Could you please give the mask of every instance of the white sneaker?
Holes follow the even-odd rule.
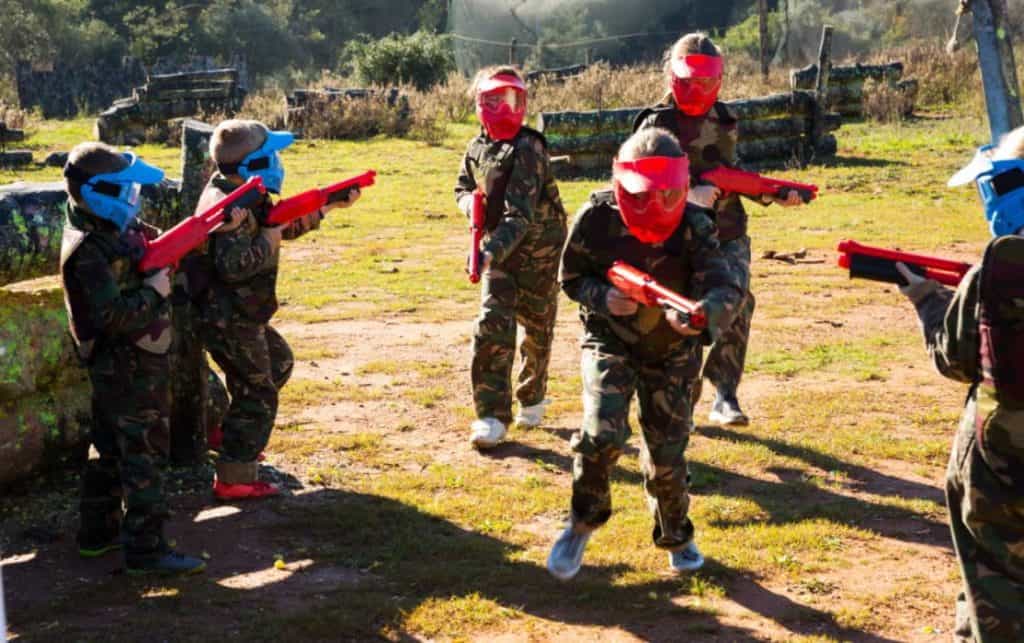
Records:
[[[579,571],[581,567],[584,551],[592,532],[578,533],[570,524],[562,533],[554,544],[547,560],[547,570],[556,578],[563,581],[571,580]]]
[[[684,573],[698,570],[703,566],[705,559],[693,541],[690,541],[683,549],[669,553],[669,560],[671,569],[678,573]]]
[[[534,405],[528,406],[521,406],[519,411],[515,418],[516,424],[525,428],[535,428],[541,425],[545,414],[546,408],[551,402],[551,399],[546,399]]]
[[[506,434],[506,425],[492,416],[474,421],[471,425],[472,434],[471,439],[472,446],[478,449],[484,449],[494,447],[503,439]]]

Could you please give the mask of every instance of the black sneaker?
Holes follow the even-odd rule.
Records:
[[[101,557],[111,552],[122,549],[123,545],[120,538],[114,538],[116,539],[101,543],[79,543],[79,554],[81,558],[92,559]]]
[[[709,414],[709,421],[720,425],[745,426],[749,424],[749,419],[744,413],[740,407],[735,395],[725,395],[717,394],[711,410]]]
[[[157,557],[138,561],[128,561],[126,566],[128,575],[146,575],[150,574],[161,575],[188,575],[195,574],[205,571],[206,563],[200,558],[189,556],[169,549]]]

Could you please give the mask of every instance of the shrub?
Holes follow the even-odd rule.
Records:
[[[886,123],[896,122],[911,114],[914,107],[914,92],[907,91],[885,81],[876,81],[872,79],[866,79],[863,86],[863,113],[866,118],[874,121]]]
[[[349,42],[344,48],[343,56],[349,63],[356,76],[366,85],[387,85],[410,84],[422,91],[444,81],[455,67],[454,59],[449,39],[445,36],[422,31],[409,35],[392,34],[384,38],[373,40],[365,34],[358,39]]]

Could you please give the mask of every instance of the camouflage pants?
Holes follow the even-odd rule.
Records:
[[[745,292],[745,296],[731,324],[711,347],[704,363],[702,379],[706,378],[722,393],[735,395],[743,373],[750,332],[752,318],[756,302],[750,290],[750,266],[751,258],[750,237],[745,236],[723,243],[722,250],[731,258],[731,263],[743,276],[742,281]]]
[[[1024,640],[1024,499],[1019,488],[1014,488],[998,478],[985,462],[975,434],[974,415],[969,409],[958,433],[947,471],[946,491],[954,543],[965,587],[957,599],[954,641],[1007,642]]]
[[[162,486],[159,462],[167,457],[169,438],[170,387],[167,356],[150,354],[129,344],[112,348],[100,348],[88,368],[93,391],[90,439],[100,457],[87,463],[82,475],[80,512],[81,524],[78,539],[80,546],[95,546],[108,543],[123,534],[126,557],[130,560],[143,559],[163,548],[163,524],[169,513]]]
[[[582,356],[584,414],[581,430],[572,437],[571,447],[574,452],[572,510],[574,522],[597,528],[611,517],[612,506],[609,480],[612,468],[623,451],[631,432],[628,420],[631,398],[637,393],[642,434],[641,462],[646,497],[654,518],[653,541],[656,546],[672,550],[685,546],[694,537],[694,527],[689,518],[688,473],[684,453],[688,442],[691,425],[688,386],[694,372],[692,355],[685,353],[673,355],[658,363],[638,363],[628,357],[606,353],[594,348],[584,348]]]
[[[492,267],[483,277],[481,312],[475,323],[472,351],[471,376],[476,414],[478,418],[493,417],[508,425],[512,419],[511,373],[516,345],[517,322],[525,331],[519,347],[521,362],[515,396],[523,407],[543,402],[546,391],[551,348],[557,311],[557,271],[558,251],[551,250],[542,257],[535,256],[528,268],[514,272],[501,266]]]
[[[222,424],[224,436],[220,462],[253,463],[267,444],[276,418],[279,391],[290,378],[294,362],[292,352],[285,340],[269,325],[235,320],[231,325],[204,324],[203,341],[210,355],[225,373],[230,405]]]

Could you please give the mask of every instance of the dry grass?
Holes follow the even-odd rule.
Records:
[[[915,105],[914,92],[905,91],[898,87],[885,82],[880,82],[869,79],[863,85],[863,113],[866,118],[873,121],[888,123],[899,121],[913,112]]]
[[[14,106],[0,100],[0,122],[5,123],[8,128],[15,129],[23,129],[27,126],[30,126],[34,121],[32,114],[26,110]]]

